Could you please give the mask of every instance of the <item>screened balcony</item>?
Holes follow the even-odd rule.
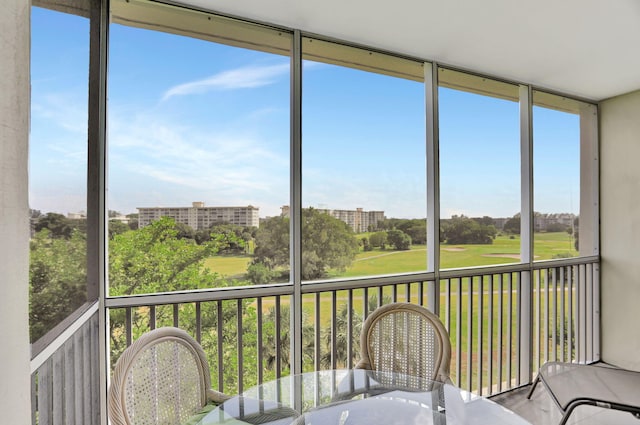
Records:
[[[638,295],[633,283],[636,273],[634,136],[640,130],[628,113],[640,110],[638,93],[615,97],[640,87],[640,83],[622,88],[568,81],[544,80],[507,66],[504,71],[384,43],[342,32],[338,27],[325,31],[275,17],[257,7],[253,12],[221,8],[219,14],[194,3],[190,9],[151,2],[42,1],[32,9],[32,116],[30,184],[22,172],[5,186],[21,189],[20,213],[27,193],[32,207],[63,174],[80,171],[71,179],[85,186],[71,195],[85,204],[83,236],[65,239],[75,250],[65,259],[45,254],[35,258],[43,265],[51,258],[86,274],[72,284],[83,288],[58,325],[39,330],[31,345],[29,393],[31,424],[106,423],[106,391],[112,368],[120,353],[142,333],[160,326],[183,327],[201,343],[208,353],[214,387],[231,395],[288,373],[353,366],[358,359],[360,324],[374,308],[390,302],[406,301],[423,305],[439,314],[449,332],[453,349],[451,372],[455,385],[505,404],[534,423],[554,423],[553,405],[541,393],[530,403],[523,395],[540,365],[549,359],[585,363],[603,359],[628,368],[637,368],[633,306]],[[250,282],[248,270],[220,272],[224,284],[180,287],[181,279],[167,280],[155,288],[122,264],[127,232],[138,232],[115,212],[150,211],[158,205],[146,196],[188,181],[202,192],[241,181],[244,172],[262,184],[245,198],[232,198],[247,187],[223,194],[261,211],[260,219],[277,218],[284,248],[278,256],[266,257]],[[265,66],[253,68],[238,61],[229,69],[261,72],[257,87],[279,88],[258,97],[228,96],[215,110],[222,120],[200,132],[183,132],[190,122],[213,123],[212,111],[186,97],[201,95],[196,89],[237,83],[223,70],[157,83],[150,74],[180,75],[170,69],[179,61],[192,70],[208,56],[232,63],[237,52]],[[352,261],[321,266],[314,254],[323,240],[304,223],[312,209],[345,223],[360,241]],[[86,79],[67,91],[81,110],[66,110],[40,84],[69,72],[55,64],[65,45],[49,50],[37,41],[58,37],[63,26],[85,45],[64,54],[66,65],[81,64]],[[384,219],[417,220],[409,250],[391,243],[372,245],[373,233],[394,231],[352,217],[363,206],[366,213],[384,213]],[[207,260],[213,273],[223,269],[220,260],[244,258],[243,268],[260,256],[258,232],[237,245],[229,238]],[[452,225],[468,219],[498,229],[489,250],[455,236]],[[183,217],[179,210],[199,198],[180,198],[173,191],[171,219],[209,228],[218,218],[196,215],[197,201]],[[55,118],[82,137],[39,144],[53,133],[38,120]],[[43,176],[37,160],[54,159],[52,146],[66,151],[73,160]],[[381,268],[361,267],[375,257],[396,258],[408,253],[420,258],[415,262],[396,261]],[[587,410],[584,423],[623,423],[628,419]],[[260,107],[280,133],[261,127],[261,117],[240,109],[249,103]],[[249,142],[254,134],[264,134],[261,147],[275,145],[285,156],[270,156]],[[44,226],[32,220],[31,245],[47,246],[41,232]],[[63,14],[68,20],[47,35],[48,13]],[[157,182],[146,187],[126,169],[155,175]],[[245,137],[213,141],[202,138],[205,133],[230,135],[235,131]],[[239,166],[219,181],[225,156]],[[21,214],[7,213],[7,223],[28,228]],[[562,234],[562,246],[540,242],[550,233]],[[63,119],[76,114],[87,119],[79,128]],[[395,190],[385,197],[375,193],[387,183]],[[8,121],[25,111],[17,106],[9,108]],[[126,204],[131,190],[136,192],[141,204]],[[24,273],[29,263],[22,257],[13,263]],[[162,156],[164,170],[144,156]],[[562,227],[561,233],[548,230],[549,219]],[[471,253],[478,254],[466,263],[455,259]],[[224,221],[244,219],[239,213],[225,216]],[[359,179],[385,159],[384,167]],[[333,98],[334,110],[327,109],[324,98]],[[24,238],[6,238],[24,248]],[[14,245],[4,250],[11,260]],[[149,101],[147,90],[157,95]]]

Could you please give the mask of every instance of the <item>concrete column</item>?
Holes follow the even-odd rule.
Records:
[[[29,251],[28,190],[28,150],[30,91],[30,0],[2,0],[2,12],[0,16],[0,254],[0,378],[0,422],[10,424],[30,424],[30,352],[28,324],[28,281]]]
[[[613,364],[640,371],[640,328],[638,324],[638,303],[640,299],[640,170],[637,163],[640,156],[640,91],[603,101],[600,106],[600,159],[601,171],[600,175],[601,265],[601,333],[602,359]]]

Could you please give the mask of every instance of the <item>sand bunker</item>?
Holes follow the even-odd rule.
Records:
[[[465,248],[457,247],[453,247],[451,248],[442,248],[442,250],[450,252],[459,252],[466,251],[466,249]]]

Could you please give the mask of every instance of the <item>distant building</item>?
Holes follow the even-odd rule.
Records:
[[[200,230],[207,229],[213,224],[222,222],[241,226],[250,226],[259,227],[259,208],[250,205],[243,207],[206,207],[203,202],[193,202],[191,207],[165,207],[137,208],[139,213],[138,220],[138,227],[142,228],[148,225],[152,222],[162,217],[171,217],[178,223],[186,224],[195,230]]]
[[[86,212],[82,211],[81,212],[71,213],[67,213],[67,218],[73,220],[87,219],[86,218]]]
[[[551,226],[558,227],[556,226],[561,226],[565,229],[572,228],[577,217],[574,213],[539,213],[535,212],[533,217],[534,231],[539,232],[548,231]],[[506,222],[512,218],[508,217],[506,218],[493,218],[494,225],[498,230],[502,230]]]
[[[327,214],[344,222],[351,227],[354,232],[358,233],[368,231],[370,226],[376,228],[379,221],[384,220],[384,211],[363,211],[362,207],[355,210],[353,210],[319,209],[317,211]],[[290,206],[283,206],[281,208],[282,214],[280,215],[288,217],[290,214]]]
[[[110,221],[117,221],[125,224],[129,224],[130,220],[130,218],[125,215],[114,215],[116,216],[111,216],[107,219]]]
[[[545,231],[552,225],[560,225],[566,228],[572,228],[576,215],[572,213],[553,213],[551,214],[538,214],[534,216],[534,231]]]
[[[501,230],[503,229],[505,224],[510,218],[494,218],[493,220],[495,228]]]

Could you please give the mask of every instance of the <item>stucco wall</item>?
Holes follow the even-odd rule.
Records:
[[[640,91],[603,101],[601,105],[600,112],[601,220],[601,284],[602,356],[603,360],[625,367],[640,370]]]
[[[0,16],[0,253],[0,374],[0,405],[1,423],[12,424],[30,424],[30,393],[29,368],[30,352],[28,330],[28,261],[29,257],[28,190],[28,136],[30,95],[29,86],[29,48],[30,9],[29,0],[3,0]]]

